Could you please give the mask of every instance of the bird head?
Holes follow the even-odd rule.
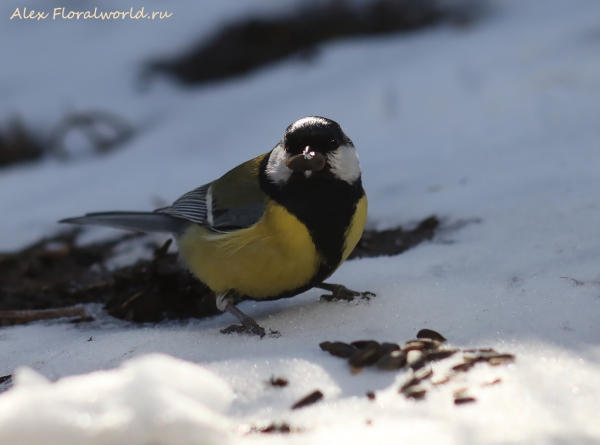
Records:
[[[341,180],[351,184],[360,178],[361,170],[353,143],[336,122],[326,118],[315,116],[310,116],[298,120],[291,124],[286,130],[283,138],[270,154],[266,169],[267,176],[271,182],[278,184],[287,183],[292,177],[296,180],[316,178],[328,178]]]

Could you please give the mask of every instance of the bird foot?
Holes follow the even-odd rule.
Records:
[[[247,334],[258,335],[262,339],[266,334],[265,329],[255,323],[254,324],[248,323],[247,324],[237,325],[232,325],[226,328],[220,330],[221,333],[226,334],[236,333],[239,334]]]
[[[370,300],[371,297],[375,297],[377,295],[368,291],[364,292],[360,292],[352,290],[342,285],[325,283],[322,283],[322,285],[317,287],[333,292],[330,294],[325,294],[320,297],[322,300],[331,302],[337,300],[353,301],[356,297],[366,300]]]

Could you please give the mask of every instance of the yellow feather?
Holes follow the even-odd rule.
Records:
[[[309,283],[316,273],[322,260],[305,225],[283,207],[270,200],[262,219],[252,227],[225,233],[217,233],[199,225],[191,225],[179,240],[179,250],[191,271],[217,293],[224,294],[232,290],[255,299],[273,297],[285,292],[294,290]],[[341,263],[348,257],[360,239],[366,222],[367,210],[367,200],[364,196],[357,204],[356,212],[350,225],[346,232],[346,241]]]
[[[321,259],[316,250],[307,229],[300,221],[281,206],[272,201],[267,206],[263,218],[251,227],[226,233],[216,233],[197,225],[190,226],[179,240],[180,252],[192,272],[216,292],[221,293],[234,289],[241,293],[257,299],[275,296],[284,292],[293,290],[308,283],[316,272]]]
[[[366,223],[368,206],[366,195],[364,195],[357,204],[356,212],[350,225],[346,232],[345,237],[346,240],[342,257],[342,260],[340,264],[344,262],[355,248],[361,237]]]

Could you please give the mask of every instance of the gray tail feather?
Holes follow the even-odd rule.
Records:
[[[115,211],[109,212],[90,213],[80,217],[69,218],[58,221],[61,223],[65,223],[83,225],[93,225],[110,227],[114,228],[144,232],[164,232],[180,234],[189,226],[190,222],[187,220],[175,217],[165,214],[149,212],[136,212]]]

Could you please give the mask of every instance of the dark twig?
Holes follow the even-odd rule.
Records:
[[[65,317],[79,317],[82,322],[91,319],[83,307],[76,306],[74,307],[70,307],[54,309],[28,310],[0,311],[0,324],[3,326],[18,324],[24,324],[40,320],[53,319]]]

